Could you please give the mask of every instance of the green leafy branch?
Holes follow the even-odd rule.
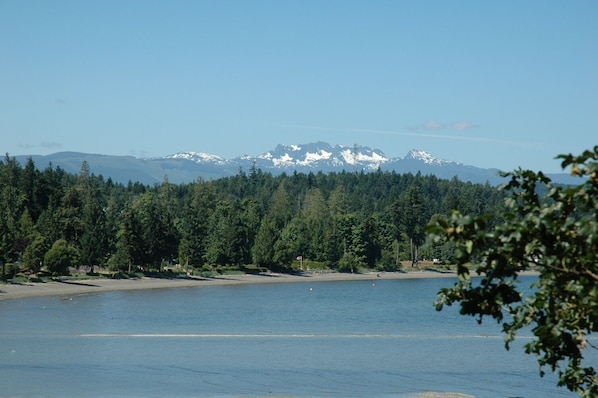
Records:
[[[584,355],[588,349],[597,349],[587,338],[598,328],[598,145],[591,151],[586,151],[579,156],[561,155],[563,169],[571,167],[571,174],[580,178],[580,185],[567,187],[554,185],[543,173],[520,169],[503,175],[511,178],[504,188],[509,194],[501,214],[502,222],[497,225],[489,225],[487,216],[471,217],[454,211],[449,217],[436,219],[426,230],[435,242],[452,242],[455,246],[455,255],[459,280],[453,287],[441,290],[435,303],[437,310],[459,302],[461,314],[476,316],[479,323],[486,315],[502,323],[507,350],[521,328],[530,327],[535,339],[525,345],[526,352],[538,356],[541,376],[546,366],[560,377],[558,384],[585,397],[598,397],[598,379],[595,368],[588,365]],[[518,275],[525,270],[535,270],[539,274],[530,297],[524,297],[518,286]],[[471,279],[472,271],[482,279],[474,284]]]

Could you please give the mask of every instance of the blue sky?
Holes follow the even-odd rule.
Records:
[[[521,167],[550,172],[560,171],[560,163],[553,158],[560,153],[577,153],[598,144],[598,1],[332,1],[123,1],[109,0],[71,1],[1,0],[0,5],[0,149],[9,155],[38,154],[73,151],[143,157],[167,155],[181,151],[199,151],[230,158],[243,154],[258,155],[282,144],[299,144],[319,141],[350,146],[357,144],[380,149],[390,157],[403,156],[411,149],[422,149],[440,158],[507,170]]]

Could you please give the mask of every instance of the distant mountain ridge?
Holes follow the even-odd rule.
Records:
[[[212,179],[235,175],[241,171],[248,172],[253,168],[277,175],[283,173],[291,174],[295,172],[373,172],[378,170],[391,172],[433,175],[443,179],[450,179],[456,177],[463,181],[496,185],[505,181],[498,175],[499,169],[486,169],[437,158],[423,150],[410,150],[405,157],[388,158],[381,150],[359,145],[347,146],[340,145],[332,146],[324,141],[299,145],[277,145],[274,149],[257,156],[242,155],[232,159],[226,159],[219,156],[200,152],[181,152],[163,157],[143,158],[70,152],[61,152],[49,155],[28,155],[14,156],[23,166],[30,157],[38,169],[45,169],[50,163],[54,167],[58,166],[70,173],[78,173],[84,160],[88,163],[91,172],[119,183],[138,182],[151,185],[164,181],[165,177],[172,183],[191,183],[199,178]],[[557,174],[550,177],[556,182],[571,183],[571,177],[567,174]]]

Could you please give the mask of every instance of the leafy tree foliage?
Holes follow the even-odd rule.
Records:
[[[501,213],[502,221],[495,225],[490,224],[487,216],[476,217],[455,212],[448,218],[439,218],[428,229],[436,240],[450,240],[455,246],[455,257],[458,262],[459,281],[454,287],[441,290],[436,304],[439,311],[445,305],[460,303],[461,313],[477,316],[480,323],[483,316],[489,316],[503,323],[507,349],[521,328],[530,327],[535,338],[526,345],[526,352],[537,356],[542,372],[547,367],[559,376],[558,384],[589,398],[598,396],[598,377],[595,369],[587,361],[588,350],[598,350],[588,337],[598,330],[598,145],[591,151],[586,151],[579,156],[561,155],[563,169],[571,167],[571,174],[580,178],[580,185],[568,187],[554,185],[544,174],[520,169],[506,175],[511,178],[505,189],[511,194],[506,200],[506,207]],[[539,276],[529,297],[524,298],[517,284],[518,273],[530,269],[539,271]],[[480,282],[472,281],[467,263],[477,264],[474,271],[483,277]]]
[[[45,265],[52,274],[57,276],[69,274],[69,267],[77,266],[79,259],[79,254],[78,250],[64,239],[60,239],[53,244],[49,251],[45,254],[44,261]]]
[[[43,263],[44,257],[48,249],[46,241],[44,237],[40,235],[36,235],[26,248],[23,255],[23,262],[25,266],[36,272],[40,271],[41,267]]]

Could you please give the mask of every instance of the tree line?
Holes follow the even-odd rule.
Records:
[[[457,179],[445,180],[430,176],[385,172],[297,173],[274,176],[253,167],[249,171],[240,170],[235,176],[206,181],[200,178],[188,184],[170,184],[166,176],[162,183],[151,186],[133,182],[121,184],[92,173],[84,161],[78,176],[51,165],[40,171],[30,159],[23,165],[7,155],[0,163],[0,259],[3,277],[24,270],[38,272],[43,268],[56,275],[66,274],[71,266],[108,267],[113,270],[128,272],[140,268],[148,270],[176,263],[195,270],[250,266],[290,272],[299,262],[343,272],[362,269],[397,270],[407,259],[412,264],[423,258],[451,261],[454,251],[450,244],[426,244],[424,228],[431,220],[454,210],[473,215],[496,214],[503,205],[504,193],[488,184],[471,184]]]

